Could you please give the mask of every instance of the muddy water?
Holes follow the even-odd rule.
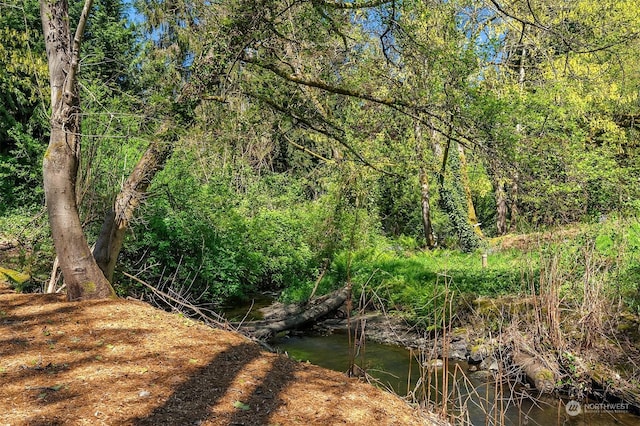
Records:
[[[579,426],[640,425],[640,418],[627,413],[595,413],[599,406],[582,407],[591,412],[572,415],[567,414],[565,402],[554,399],[539,399],[530,397],[529,393],[536,397],[535,391],[529,391],[523,387],[518,388],[505,383],[500,390],[491,376],[481,373],[470,373],[466,362],[448,362],[446,375],[441,368],[430,374],[426,374],[420,383],[421,373],[416,355],[401,347],[366,342],[359,350],[356,363],[366,369],[367,373],[375,378],[380,386],[389,388],[400,395],[428,395],[429,401],[440,403],[443,399],[443,387],[448,396],[450,411],[460,416],[459,424],[484,425],[566,425]],[[346,372],[351,364],[347,334],[333,334],[326,336],[285,337],[276,342],[276,347],[294,359],[310,362],[333,370]],[[447,386],[443,386],[443,378],[447,375]]]

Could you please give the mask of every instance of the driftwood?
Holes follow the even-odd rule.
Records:
[[[258,339],[269,339],[279,332],[297,328],[316,320],[336,310],[342,306],[348,297],[349,291],[349,287],[344,287],[328,295],[310,302],[306,305],[285,305],[277,310],[287,315],[271,315],[271,319],[250,322],[239,324],[239,328],[243,331]]]
[[[513,357],[513,363],[521,368],[528,380],[534,385],[536,389],[543,393],[551,393],[555,388],[557,380],[556,381],[556,376],[552,370],[546,366],[536,358],[523,352],[518,352]]]

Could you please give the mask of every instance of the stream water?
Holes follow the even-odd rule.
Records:
[[[423,383],[429,383],[430,391],[424,391],[426,387],[417,387],[433,402],[441,404],[443,389],[446,390],[451,411],[460,415],[461,419],[473,425],[539,425],[543,426],[560,425],[583,426],[640,425],[640,417],[624,412],[616,414],[610,410],[595,412],[602,407],[594,404],[581,407],[583,412],[577,415],[568,415],[564,402],[551,398],[537,398],[535,391],[530,391],[533,397],[529,397],[525,388],[503,384],[501,392],[496,386],[492,376],[482,372],[469,373],[466,362],[447,362],[447,385],[443,386],[443,369],[435,369],[430,376],[426,375]],[[366,342],[356,359],[356,364],[366,369],[367,373],[377,380],[380,386],[390,388],[399,395],[404,396],[415,390],[421,374],[416,355],[402,347]],[[308,362],[337,371],[346,372],[350,364],[348,337],[345,333],[336,333],[332,335],[284,337],[274,343],[277,348],[296,360]]]
[[[536,391],[505,382],[499,390],[493,377],[489,372],[469,372],[467,362],[447,361],[446,370],[447,383],[445,387],[443,369],[434,369],[432,373],[424,375],[418,353],[413,353],[402,347],[368,341],[359,351],[355,363],[366,371],[380,386],[403,396],[413,395],[414,399],[422,400],[429,399],[431,404],[442,405],[443,393],[447,395],[449,411],[458,417],[461,424],[470,424],[474,426],[493,425],[532,425],[551,426],[556,425],[585,426],[640,426],[640,417],[627,413],[624,406],[601,406],[596,403],[579,407],[582,412],[569,414],[566,407],[567,402],[550,397],[538,397]],[[327,335],[295,335],[282,337],[274,343],[275,348],[296,360],[307,362],[340,372],[347,372],[351,363],[348,334],[339,332]],[[241,306],[225,309],[226,317],[236,321],[261,319],[259,308],[269,305],[274,299],[268,295],[254,299],[252,306]]]

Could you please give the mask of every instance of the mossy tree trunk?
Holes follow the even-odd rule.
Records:
[[[437,139],[437,135],[434,131],[432,136],[434,152],[436,156],[441,152],[441,168],[439,174],[439,183],[440,205],[448,217],[452,226],[458,237],[460,248],[466,252],[471,252],[480,246],[480,236],[474,231],[474,226],[469,216],[469,208],[461,175],[460,152],[455,141],[448,139],[443,151]]]
[[[472,193],[471,193],[467,162],[464,147],[459,143],[457,143],[460,176],[460,183],[464,192],[467,208],[467,213],[469,221],[474,231],[480,238],[484,237],[479,223],[473,202]]]

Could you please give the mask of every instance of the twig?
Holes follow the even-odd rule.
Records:
[[[207,323],[213,323],[222,328],[232,330],[232,328],[226,319],[215,312],[211,312],[214,316],[207,315],[198,307],[186,301],[177,299],[134,276],[123,271],[122,273],[127,277],[134,280],[150,289],[156,294],[173,302],[190,309],[200,316],[203,321]]]

